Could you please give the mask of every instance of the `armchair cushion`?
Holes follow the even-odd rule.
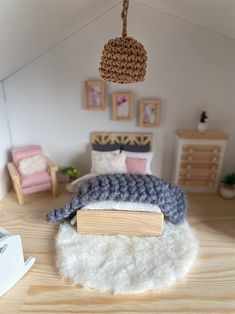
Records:
[[[25,176],[32,175],[37,172],[44,171],[46,171],[48,167],[46,159],[42,156],[40,155],[36,155],[31,157],[21,159],[19,162],[19,164],[18,169],[21,174],[21,175]]]
[[[51,178],[48,172],[46,171],[39,171],[41,172],[37,172],[31,175],[23,176],[21,176],[21,184],[23,188],[30,187],[37,185],[40,185],[45,183],[49,183],[51,182]]]
[[[24,195],[26,195],[38,192],[43,191],[50,189],[51,189],[52,184],[50,183],[46,183],[44,184],[28,187],[22,188],[22,191]]]
[[[18,148],[12,149],[12,155],[13,161],[17,167],[19,166],[19,162],[21,159],[31,157],[37,155],[43,155],[43,151],[41,147],[42,146],[36,145],[33,145],[25,147],[21,148]]]

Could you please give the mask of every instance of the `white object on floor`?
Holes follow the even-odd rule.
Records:
[[[234,187],[230,187],[230,188],[225,186],[221,186],[220,189],[220,194],[223,198],[228,199],[233,199],[235,196],[235,189]]]
[[[92,288],[101,291],[109,291],[116,294],[132,294],[141,293],[150,290],[158,290],[171,284],[178,279],[183,279],[190,269],[196,257],[198,245],[196,240],[187,222],[180,225],[174,225],[166,221],[162,237],[132,237],[120,235],[114,236],[105,236],[79,235],[75,229],[67,223],[61,224],[56,238],[57,258],[57,265],[62,278],[67,278],[72,283],[81,285],[87,288]]]
[[[4,294],[20,280],[28,271],[33,265],[35,261],[35,257],[29,257],[25,263],[24,259],[21,238],[19,235],[11,234],[6,230],[0,227],[0,297]]]

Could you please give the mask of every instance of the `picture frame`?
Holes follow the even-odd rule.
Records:
[[[115,120],[121,120],[125,121],[134,119],[133,118],[134,112],[134,94],[131,92],[117,92],[112,94],[112,119]]]
[[[159,127],[160,125],[160,117],[161,105],[161,101],[158,99],[152,100],[154,99],[143,99],[145,100],[141,100],[139,104],[139,125],[142,127],[149,127],[147,128],[155,127]]]
[[[91,110],[105,110],[106,108],[106,84],[104,81],[100,80],[88,80],[84,82],[85,101],[84,105],[84,109]]]

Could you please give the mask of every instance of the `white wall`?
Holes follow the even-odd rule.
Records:
[[[128,25],[129,34],[141,41],[148,50],[148,70],[146,80],[142,83],[123,86],[116,84],[109,84],[109,104],[111,92],[127,90],[135,93],[136,100],[146,98],[160,98],[162,102],[161,127],[157,129],[142,129],[137,127],[137,120],[129,122],[118,122],[110,120],[111,113],[110,109],[103,112],[86,111],[82,109],[82,86],[84,80],[99,78],[97,70],[103,46],[108,39],[119,35],[121,31],[120,13],[121,7],[119,6],[97,20],[50,52],[5,81],[6,95],[11,127],[13,146],[35,143],[41,144],[47,154],[60,165],[76,162],[80,166],[83,173],[88,172],[90,165],[90,158],[88,154],[89,132],[94,131],[150,131],[154,133],[155,157],[153,167],[154,173],[169,178],[171,177],[175,139],[174,133],[177,128],[195,128],[200,110],[207,109],[210,117],[209,124],[210,128],[220,128],[229,133],[231,137],[225,160],[224,172],[234,167],[235,154],[234,101],[235,43],[231,40],[199,27],[163,13],[141,4],[133,3],[130,8]]]
[[[4,101],[2,84],[0,82],[0,199],[2,199],[6,193],[8,188],[9,182],[9,180],[7,172],[6,165],[8,158],[8,153],[11,146],[10,141],[10,136],[8,130],[6,109]]]

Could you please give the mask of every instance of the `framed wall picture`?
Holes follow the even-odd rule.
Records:
[[[160,123],[160,110],[161,102],[159,99],[155,100],[149,100],[145,99],[147,100],[141,100],[139,104],[139,125],[142,127],[159,127]]]
[[[113,93],[112,96],[112,119],[115,120],[132,120],[133,118],[134,104],[134,94],[130,92],[120,92],[116,93]]]
[[[85,99],[84,108],[90,110],[104,110],[106,107],[106,85],[104,81],[100,80],[94,80],[90,81],[85,81]]]

